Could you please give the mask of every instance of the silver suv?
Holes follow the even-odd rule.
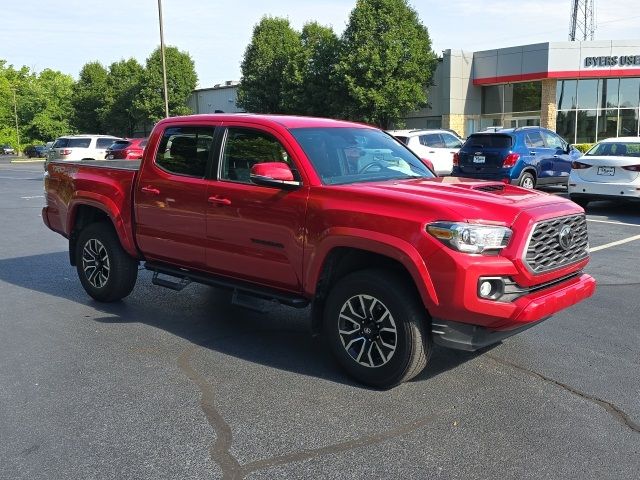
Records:
[[[70,161],[93,160],[104,160],[107,148],[113,144],[116,140],[122,140],[121,138],[107,135],[75,135],[59,137],[50,149],[48,157],[48,161]]]

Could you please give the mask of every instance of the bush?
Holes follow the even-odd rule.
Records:
[[[594,146],[596,144],[592,143],[583,143],[581,144],[573,144],[573,148],[574,147],[581,152],[584,153]]]

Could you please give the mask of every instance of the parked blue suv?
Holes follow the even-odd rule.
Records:
[[[486,132],[482,132],[471,134],[454,158],[453,176],[505,181],[527,188],[533,188],[537,185],[554,184],[566,184],[570,173],[572,161],[577,160],[582,154],[555,133],[544,128],[531,126],[505,129],[498,129]]]

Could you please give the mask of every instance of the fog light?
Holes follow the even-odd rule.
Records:
[[[478,281],[478,288],[477,293],[480,298],[491,300],[496,300],[500,299],[503,295],[505,290],[505,278],[501,277],[481,277]]]
[[[480,290],[479,288],[480,296],[485,297],[490,297],[493,289],[492,283],[488,281],[483,281],[480,285]]]

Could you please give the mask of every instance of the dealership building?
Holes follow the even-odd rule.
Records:
[[[640,84],[640,40],[620,41],[551,42],[474,52],[455,50],[445,50],[434,77],[434,83],[429,92],[429,108],[411,114],[406,120],[408,128],[450,128],[464,136],[491,126],[517,127],[531,125],[540,125],[555,131],[571,143],[588,143],[614,136],[637,136],[639,132]]]
[[[591,143],[611,136],[639,136],[640,80],[640,40],[613,41],[550,42],[474,52],[455,50],[445,50],[434,75],[433,84],[429,89],[429,107],[412,113],[405,119],[408,128],[450,128],[463,137],[491,126],[514,127],[532,125],[540,125],[557,132],[571,143]],[[228,112],[240,111],[235,104],[237,85],[235,81],[207,89],[195,90],[189,102],[194,113],[210,113],[216,110]]]

